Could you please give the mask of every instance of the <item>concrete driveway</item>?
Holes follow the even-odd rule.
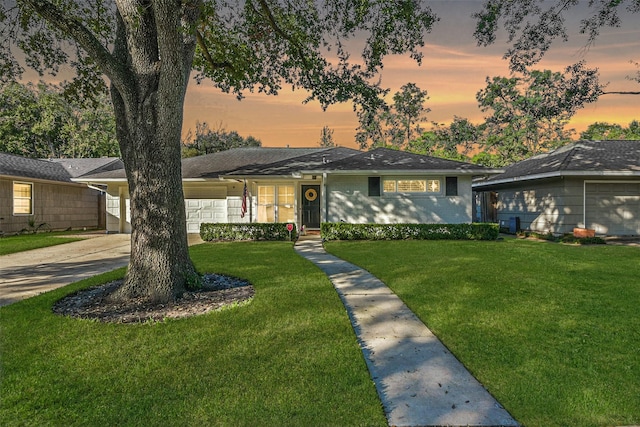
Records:
[[[130,249],[130,234],[94,234],[81,241],[7,255],[0,256],[0,307],[83,279],[127,265],[129,261]]]
[[[74,282],[128,265],[130,253],[130,234],[115,234],[95,233],[84,236],[88,237],[81,241],[7,255],[0,256],[0,307],[23,299],[67,285]],[[204,243],[198,234],[188,234],[188,241],[189,245]]]

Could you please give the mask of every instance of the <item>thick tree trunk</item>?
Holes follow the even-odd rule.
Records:
[[[111,86],[116,122],[116,129],[129,187],[132,232],[130,263],[124,284],[114,296],[119,299],[140,298],[156,302],[173,300],[184,292],[186,285],[198,279],[188,252],[185,209],[182,185],[180,143],[184,98],[195,47],[195,37],[185,29],[184,22],[195,22],[195,16],[177,14],[173,3],[154,2],[154,10],[141,15],[133,3],[121,2],[118,29],[113,55],[128,67],[127,79]],[[187,9],[196,15],[199,8]]]
[[[181,295],[188,280],[192,280],[196,273],[189,257],[187,240],[185,210],[182,186],[179,147],[179,141],[161,131],[166,126],[158,126],[156,132],[148,128],[146,132],[136,129],[130,137],[137,139],[122,152],[128,175],[132,229],[130,262],[124,286],[120,290],[118,297],[124,298],[141,297],[151,301],[170,301]]]

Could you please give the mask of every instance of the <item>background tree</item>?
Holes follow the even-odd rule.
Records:
[[[191,157],[228,150],[233,148],[248,147],[261,147],[261,141],[251,136],[245,138],[241,136],[235,131],[228,132],[220,125],[216,130],[212,130],[209,126],[207,122],[201,122],[197,121],[195,132],[190,129],[184,139],[182,144],[182,158]]]
[[[320,147],[335,147],[336,145],[333,137],[334,133],[334,130],[325,125],[322,129],[319,144]]]
[[[588,127],[585,131],[580,134],[580,139],[591,140],[640,140],[640,122],[634,120],[625,128],[618,124],[612,124],[604,122],[597,122],[590,125]]]
[[[421,121],[426,119],[426,114],[430,112],[429,108],[425,107],[425,103],[429,98],[426,90],[421,90],[415,83],[407,83],[400,88],[402,89],[393,96],[393,108],[395,113],[393,117],[392,135],[391,139],[394,146],[406,146],[412,139],[415,135],[419,135],[422,131],[420,124]]]
[[[410,142],[407,149],[408,151],[419,152],[434,156],[453,160],[468,161],[468,153],[479,145],[483,127],[475,125],[465,118],[454,116],[454,120],[447,126],[443,124],[433,123],[431,130],[422,134],[421,137]]]
[[[130,196],[132,233],[130,262],[124,284],[115,297],[126,300],[134,296],[159,302],[177,298],[188,285],[200,283],[188,253],[185,214],[181,175],[181,136],[184,97],[191,72],[195,68],[198,81],[209,77],[216,87],[240,97],[248,89],[276,95],[283,85],[308,91],[307,101],[318,100],[324,109],[332,103],[353,100],[355,110],[374,110],[382,104],[384,91],[375,81],[386,55],[407,53],[420,64],[425,35],[437,19],[429,8],[415,0],[354,2],[335,0],[323,2],[297,2],[270,0],[225,1],[203,0],[92,0],[22,0],[16,3],[0,5],[0,79],[17,79],[23,68],[13,55],[14,47],[22,50],[27,65],[40,72],[55,71],[66,62],[76,67],[76,77],[67,88],[87,98],[104,89],[103,75],[108,79],[115,112],[117,137],[126,171]],[[353,52],[345,41],[356,36],[366,38],[357,63],[350,62]],[[336,62],[332,64],[325,55],[329,49]]]
[[[393,102],[392,106],[381,105],[374,110],[362,111],[360,118],[360,126],[357,131],[356,139],[361,149],[383,146],[390,146],[396,148],[407,147],[411,140],[419,136],[422,131],[420,124],[426,118],[426,114],[431,110],[424,105],[428,98],[426,90],[421,90],[415,83],[407,83],[401,87],[400,91],[396,92],[393,97]]]
[[[541,71],[534,70],[526,73],[521,77],[501,77],[487,78],[487,87],[476,94],[482,112],[492,112],[486,118],[485,151],[499,156],[506,165],[569,143],[573,130],[567,130],[566,126],[575,113],[586,104],[597,100],[602,91],[595,71],[585,71],[581,62],[566,69],[564,74],[547,70]]]
[[[97,105],[81,105],[67,99],[62,88],[41,82],[36,85],[31,83],[24,85],[14,81],[0,86],[0,151],[35,158],[86,157],[119,156],[119,150],[115,135],[115,123],[112,106],[109,99],[103,95],[97,99]]]

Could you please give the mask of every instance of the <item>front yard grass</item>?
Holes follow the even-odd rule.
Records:
[[[327,278],[311,264],[298,256],[287,242],[203,244],[191,248],[192,258],[200,272],[215,272],[249,279],[256,291],[254,299],[246,305],[191,318],[133,325],[109,324],[55,316],[51,311],[53,302],[72,291],[122,277],[125,270],[115,271],[10,305],[0,308],[0,426],[30,425],[229,426],[386,425],[384,414],[344,307]]]
[[[603,426],[640,424],[640,287],[640,248],[615,246],[573,246],[511,239],[495,242],[427,241],[331,242],[326,245],[330,252],[368,270],[389,285],[520,423],[527,426]]]
[[[46,232],[48,233],[25,234],[2,237],[0,239],[0,255],[4,255],[35,249],[46,247],[82,240],[82,238],[70,237],[60,237],[63,236],[69,236],[71,232]]]

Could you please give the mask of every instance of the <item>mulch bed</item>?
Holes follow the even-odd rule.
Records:
[[[69,295],[58,301],[53,307],[53,312],[60,315],[116,323],[138,323],[152,321],[161,321],[167,318],[183,318],[203,314],[227,306],[250,300],[255,292],[254,287],[244,280],[222,275],[210,274],[203,276],[203,288],[198,291],[184,293],[182,297],[173,302],[167,303],[153,303],[140,299],[131,299],[123,303],[114,301],[108,296],[122,285],[123,279],[85,289]]]

